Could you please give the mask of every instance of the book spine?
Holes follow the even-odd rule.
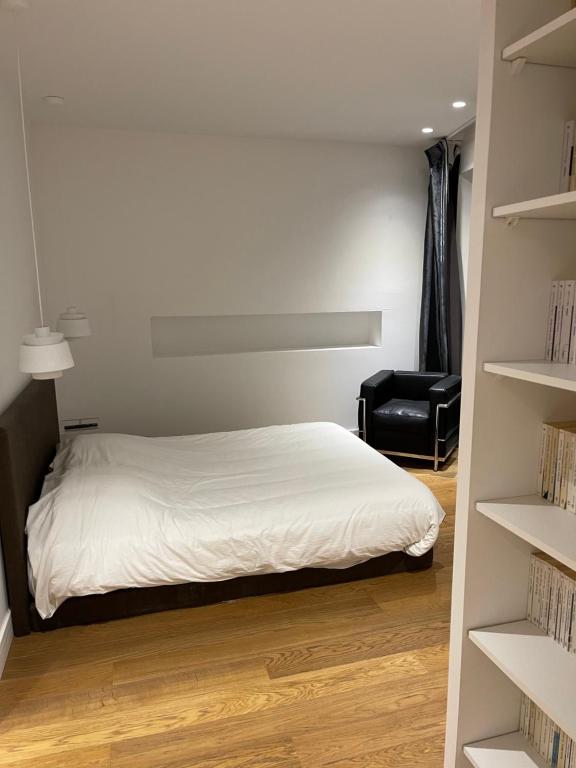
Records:
[[[560,739],[559,756],[558,765],[562,768],[567,768],[567,762],[568,754],[567,749],[569,744],[569,740],[566,733],[564,731],[560,731]]]
[[[561,331],[560,348],[560,363],[569,363],[571,334],[573,321],[574,303],[574,299],[576,284],[574,280],[565,281],[564,292],[563,310]]]
[[[541,591],[543,568],[543,563],[537,559],[535,561],[534,585],[533,598],[533,621],[538,627],[542,628],[541,615]]]
[[[567,601],[565,619],[565,647],[569,652],[572,648],[572,628],[574,613],[574,607],[576,584],[573,578],[567,577]]]
[[[536,708],[535,722],[534,729],[534,746],[537,751],[540,752],[540,748],[542,733],[542,712],[540,708]]]
[[[521,693],[521,702],[519,724],[519,729],[522,734],[525,735],[524,729],[525,725],[525,721],[527,704],[527,699],[525,694]]]
[[[565,121],[563,131],[563,140],[561,160],[559,191],[561,193],[568,191],[566,183],[566,164],[568,141],[567,123]]]
[[[544,563],[543,580],[543,590],[541,599],[542,603],[542,629],[548,633],[549,633],[551,611],[552,605],[554,585],[553,573],[554,571],[553,567],[548,563]]]
[[[553,352],[553,362],[559,362],[560,354],[560,344],[562,323],[564,291],[565,281],[559,281],[558,286],[558,291],[556,307]]]
[[[568,469],[567,509],[574,514],[576,511],[576,434],[571,434],[570,441],[572,446],[571,459],[570,465]]]
[[[550,742],[551,722],[549,717],[543,711],[542,718],[542,732],[540,744],[540,754],[547,760],[550,750]]]
[[[551,566],[547,563],[543,562],[541,576],[540,593],[539,597],[540,601],[540,626],[544,631],[548,631],[550,605],[551,583]]]
[[[537,486],[538,492],[542,497],[544,494],[544,476],[546,460],[547,424],[542,424],[541,429],[541,433],[540,450],[538,466],[538,477]]]
[[[554,496],[556,473],[558,443],[559,431],[556,427],[550,427],[551,431],[550,448],[549,458],[550,474],[548,482],[548,489],[547,498],[549,501],[553,501]]]
[[[567,574],[565,577],[565,586],[562,624],[562,645],[564,649],[568,651],[570,647],[570,629],[572,613],[573,591],[573,581]]]
[[[576,654],[576,584],[575,587],[575,593],[574,597],[572,614],[571,623],[570,636],[571,638],[570,651],[572,654]]]
[[[572,324],[570,338],[570,345],[569,364],[576,364],[576,311],[573,311]],[[576,294],[575,297],[576,300]]]
[[[548,572],[547,564],[543,562],[540,562],[540,575],[538,589],[538,601],[539,609],[538,626],[546,632],[548,627],[547,604],[546,594],[547,592]]]
[[[561,170],[560,188],[560,192],[565,192],[569,191],[570,183],[572,149],[574,141],[574,121],[567,121],[564,126],[563,146]]]
[[[571,125],[570,125],[568,133],[568,138],[567,159],[569,164],[568,169],[569,176],[568,183],[568,190],[573,192],[576,188],[575,181],[576,180],[575,169],[575,147],[574,128],[573,121],[569,121]]]
[[[569,650],[570,628],[573,593],[573,583],[571,578],[566,573],[564,576],[564,582],[563,605],[561,631],[561,642],[562,646],[565,650]]]
[[[562,734],[559,729],[555,726],[553,730],[552,747],[550,755],[550,761],[552,768],[557,768],[560,764],[561,756]]]
[[[558,644],[562,645],[562,625],[565,609],[565,580],[563,575],[556,570],[556,588],[557,598],[556,612],[554,626],[554,639]]]
[[[552,362],[553,358],[554,337],[556,318],[558,292],[559,281],[556,280],[552,282],[549,310],[546,344],[546,359]]]
[[[564,455],[562,469],[562,477],[560,495],[560,505],[563,509],[567,509],[568,489],[572,459],[572,454],[574,443],[573,441],[574,433],[570,432],[566,432],[565,434]]]
[[[553,498],[553,503],[556,505],[560,505],[562,477],[562,471],[564,460],[564,449],[566,432],[563,430],[558,430],[558,439],[556,457],[555,480]]]
[[[557,625],[557,635],[558,633],[557,641],[561,646],[565,648],[565,624],[567,608],[568,592],[568,581],[565,575],[563,573],[560,577],[560,583],[559,598],[560,596]]]
[[[533,608],[534,590],[534,578],[536,565],[536,561],[534,555],[532,555],[530,560],[529,569],[528,589],[527,612],[527,617],[528,621],[533,622],[534,620]]]
[[[549,424],[546,424],[546,454],[544,462],[544,482],[542,488],[542,494],[546,500],[550,498],[550,483],[552,476],[552,456],[554,445],[554,427]]]
[[[553,571],[550,566],[551,574],[551,583],[548,616],[548,620],[546,628],[547,634],[553,638],[555,635],[555,622],[557,602],[557,577],[555,569]]]

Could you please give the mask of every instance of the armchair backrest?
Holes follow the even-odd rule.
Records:
[[[394,371],[394,392],[396,397],[401,399],[418,400],[428,400],[430,387],[442,380],[447,374],[443,373],[429,372],[420,372]]]

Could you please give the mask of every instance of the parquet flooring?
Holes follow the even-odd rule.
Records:
[[[440,768],[442,761],[456,472],[456,461],[437,474],[415,464],[408,468],[430,486],[447,513],[430,571],[394,575],[360,582],[160,614],[15,639],[0,687],[0,765],[27,768],[295,768]]]

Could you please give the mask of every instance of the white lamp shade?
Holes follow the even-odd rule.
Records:
[[[70,339],[86,337],[91,335],[91,331],[89,321],[86,314],[80,311],[75,306],[67,307],[66,312],[60,314],[57,323],[57,330],[63,334],[65,338]]]
[[[74,363],[68,342],[64,340],[62,334],[51,332],[48,327],[34,329],[36,333],[24,336],[20,349],[20,370],[25,373],[30,373],[34,379],[53,379],[61,377],[63,371],[73,367]]]

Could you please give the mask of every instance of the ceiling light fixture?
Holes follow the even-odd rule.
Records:
[[[42,380],[60,378],[64,370],[74,367],[74,363],[68,342],[64,340],[63,334],[51,331],[47,325],[35,329],[33,334],[24,335],[20,349],[20,362],[19,367],[21,372],[32,374],[32,378]]]
[[[65,101],[63,97],[56,95],[47,95],[42,98],[48,104],[54,106],[62,106]]]
[[[431,127],[425,127],[421,129],[423,134],[432,134],[434,129]]]
[[[82,312],[75,306],[69,306],[65,312],[60,314],[57,323],[57,331],[63,334],[66,339],[72,340],[78,338],[90,336],[91,332],[89,321],[86,314]]]
[[[466,107],[467,106],[467,102],[460,100],[458,101],[454,101],[451,106],[455,109],[461,109]]]

